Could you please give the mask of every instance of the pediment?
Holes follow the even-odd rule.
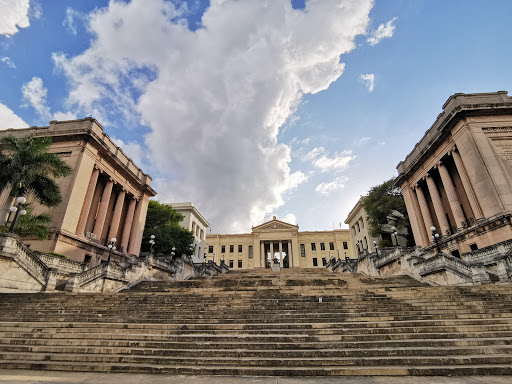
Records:
[[[298,225],[293,225],[276,219],[275,215],[272,220],[252,228],[253,232],[264,231],[271,231],[276,230],[280,231],[284,230],[293,231],[298,231]]]

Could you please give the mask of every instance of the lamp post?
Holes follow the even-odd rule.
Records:
[[[394,225],[392,228],[393,233],[391,234],[394,235],[395,239],[396,246],[398,247],[399,245],[397,235],[398,237],[398,231],[397,233],[396,228]]]
[[[155,235],[151,235],[149,242],[150,244],[150,254],[153,255],[153,247],[155,243],[154,238],[155,240]]]
[[[435,241],[437,250],[438,254],[439,253],[441,252],[439,243],[439,239],[440,235],[439,234],[434,226],[431,226],[430,229],[432,233],[432,240]]]
[[[22,209],[21,205],[25,203],[26,202],[26,198],[22,196],[19,196],[16,201],[17,205],[15,206],[11,206],[9,209],[11,213],[16,212],[16,213],[9,229],[9,232],[13,232],[15,225],[19,215],[21,215],[22,216],[26,214],[26,210]]]
[[[373,241],[373,246],[374,244],[375,251],[377,255],[377,257],[379,256],[378,252],[378,248],[377,243],[376,241]]]
[[[116,240],[116,238],[112,238],[109,243],[108,245],[109,251],[109,255],[107,260],[107,264],[109,264],[110,263],[113,251],[116,250],[115,244]]]
[[[173,260],[175,255],[175,252],[176,248],[174,247],[172,247],[171,252],[171,260]]]
[[[359,245],[360,243],[358,239],[356,243],[357,245],[358,255],[360,252],[360,246]]]

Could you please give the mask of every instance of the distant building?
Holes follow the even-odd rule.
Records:
[[[269,268],[275,259],[281,268],[323,268],[330,258],[354,258],[350,241],[349,230],[343,229],[328,231],[315,231],[299,232],[299,227],[279,220],[274,216],[272,220],[252,228],[252,232],[245,234],[206,234],[206,243],[207,261],[213,260],[218,264],[223,261],[232,269]]]
[[[350,212],[345,222],[349,227],[354,256],[360,253],[371,252],[375,252],[374,241],[378,245],[381,240],[385,241],[391,246],[406,246],[407,242],[406,237],[408,232],[406,228],[396,228],[397,236],[393,235],[395,223],[392,214],[388,218],[388,223],[381,226],[381,231],[378,237],[371,237],[368,224],[368,216],[363,205],[365,196],[362,196]],[[399,212],[394,211],[398,217],[398,215],[403,217]]]
[[[396,183],[401,186],[415,239],[417,245],[434,248],[431,227],[439,234],[439,245],[445,251],[457,255],[498,243],[512,238],[512,98],[504,91],[493,93],[464,94],[457,93],[449,97],[443,107],[443,111],[409,155],[397,167],[399,174]]]
[[[143,172],[103,131],[102,127],[93,117],[79,120],[65,121],[51,121],[48,127],[32,127],[24,129],[11,129],[0,131],[0,138],[11,135],[17,137],[31,136],[52,138],[51,152],[58,154],[74,170],[70,176],[55,180],[61,189],[62,203],[52,209],[35,205],[34,214],[49,211],[53,219],[49,227],[51,236],[46,240],[27,239],[23,241],[33,250],[64,254],[73,260],[95,265],[108,257],[107,241],[116,237],[114,260],[128,254],[139,255],[149,198],[157,194],[151,187],[151,177]],[[1,217],[5,220],[12,199],[9,199],[10,190],[3,190],[0,196]],[[26,196],[29,202],[34,200]]]
[[[184,216],[184,218],[180,225],[189,230],[194,234],[194,253],[192,257],[194,263],[204,262],[205,244],[205,237],[207,229],[210,225],[203,216],[191,202],[186,202],[184,203],[170,203],[169,205],[178,212]]]

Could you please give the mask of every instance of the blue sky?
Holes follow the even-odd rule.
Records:
[[[440,112],[450,94],[509,90],[512,79],[510,68],[512,54],[507,44],[508,24],[512,9],[511,1],[423,1],[415,0],[373,1],[318,0],[220,1],[82,1],[60,0],[44,1],[12,0],[8,9],[0,10],[0,128],[28,125],[46,126],[49,120],[93,116],[103,124],[106,132],[151,176],[161,202],[192,201],[211,223],[213,232],[244,232],[275,215],[284,220],[298,223],[301,230],[321,230],[339,227],[358,198],[370,188],[396,174],[396,165],[409,153]]]

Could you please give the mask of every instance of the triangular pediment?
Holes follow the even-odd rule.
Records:
[[[294,231],[298,231],[298,225],[294,225],[278,220],[277,219],[275,215],[272,220],[252,228],[253,232],[258,231],[288,230]]]

